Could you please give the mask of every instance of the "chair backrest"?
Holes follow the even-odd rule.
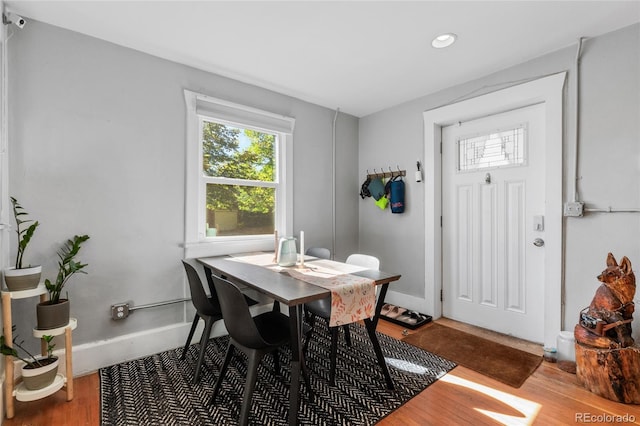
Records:
[[[364,267],[375,270],[379,270],[379,265],[380,263],[378,258],[370,255],[360,254],[352,254],[346,259],[345,263]]]
[[[217,296],[210,299],[207,295],[197,272],[193,266],[183,260],[182,262],[187,275],[191,296],[192,302],[198,313],[205,315],[219,315],[221,312]]]
[[[320,247],[313,247],[307,249],[305,254],[311,256],[324,259],[330,259],[331,257],[331,253],[329,249]]]
[[[247,347],[257,349],[269,346],[262,337],[249,310],[248,304],[241,290],[234,284],[229,281],[212,274],[213,282],[219,298],[224,323],[230,336],[240,344]]]

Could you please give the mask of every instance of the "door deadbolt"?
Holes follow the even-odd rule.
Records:
[[[545,245],[544,240],[540,238],[536,238],[535,240],[534,238],[533,244],[537,247],[541,247]]]

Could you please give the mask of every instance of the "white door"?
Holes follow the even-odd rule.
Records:
[[[457,320],[536,342],[544,342],[544,210],[545,136],[544,105],[535,105],[442,128],[442,210],[443,278],[442,307],[444,316]]]

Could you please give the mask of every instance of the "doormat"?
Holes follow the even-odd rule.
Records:
[[[542,361],[542,357],[464,332],[436,323],[432,323],[421,330],[404,338],[403,341],[421,348],[489,377],[499,381],[515,388],[519,388],[531,374],[535,371]]]
[[[229,339],[225,336],[209,340],[199,383],[192,384],[199,348],[198,343],[190,346],[185,360],[180,360],[181,348],[100,369],[101,426],[128,425],[145,426],[168,425],[232,425],[238,423],[246,374],[246,357],[238,353],[232,360],[215,404],[209,405],[213,387],[221,366]],[[377,333],[395,388],[388,390],[365,328],[357,324],[350,325],[352,346],[347,347],[342,338],[338,344],[336,386],[330,386],[328,379],[330,358],[330,336],[326,324],[319,323],[314,338],[309,344],[307,361],[314,397],[311,401],[305,384],[301,386],[301,398],[298,419],[300,425],[373,425],[419,393],[455,367],[454,363],[409,344],[383,334]],[[260,365],[249,418],[250,425],[286,425],[289,405],[290,349],[284,348],[279,351],[280,372],[274,372],[273,357],[266,356]]]

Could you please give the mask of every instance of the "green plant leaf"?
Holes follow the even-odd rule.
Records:
[[[81,270],[88,265],[75,260],[75,256],[79,253],[82,243],[89,239],[89,235],[84,235],[80,236],[76,235],[71,239],[67,240],[63,246],[58,252],[59,261],[58,264],[59,268],[55,283],[45,279],[45,286],[49,294],[49,303],[52,304],[58,303],[63,288],[70,277],[77,272],[87,273]]]
[[[33,222],[32,220],[23,220],[19,217],[27,215],[22,206],[20,205],[15,197],[10,197],[13,207],[13,211],[16,224],[16,232],[18,236],[18,243],[15,266],[16,269],[22,269],[24,253],[35,232],[36,228],[40,225],[38,221]],[[25,229],[23,226],[28,223],[33,223]]]

